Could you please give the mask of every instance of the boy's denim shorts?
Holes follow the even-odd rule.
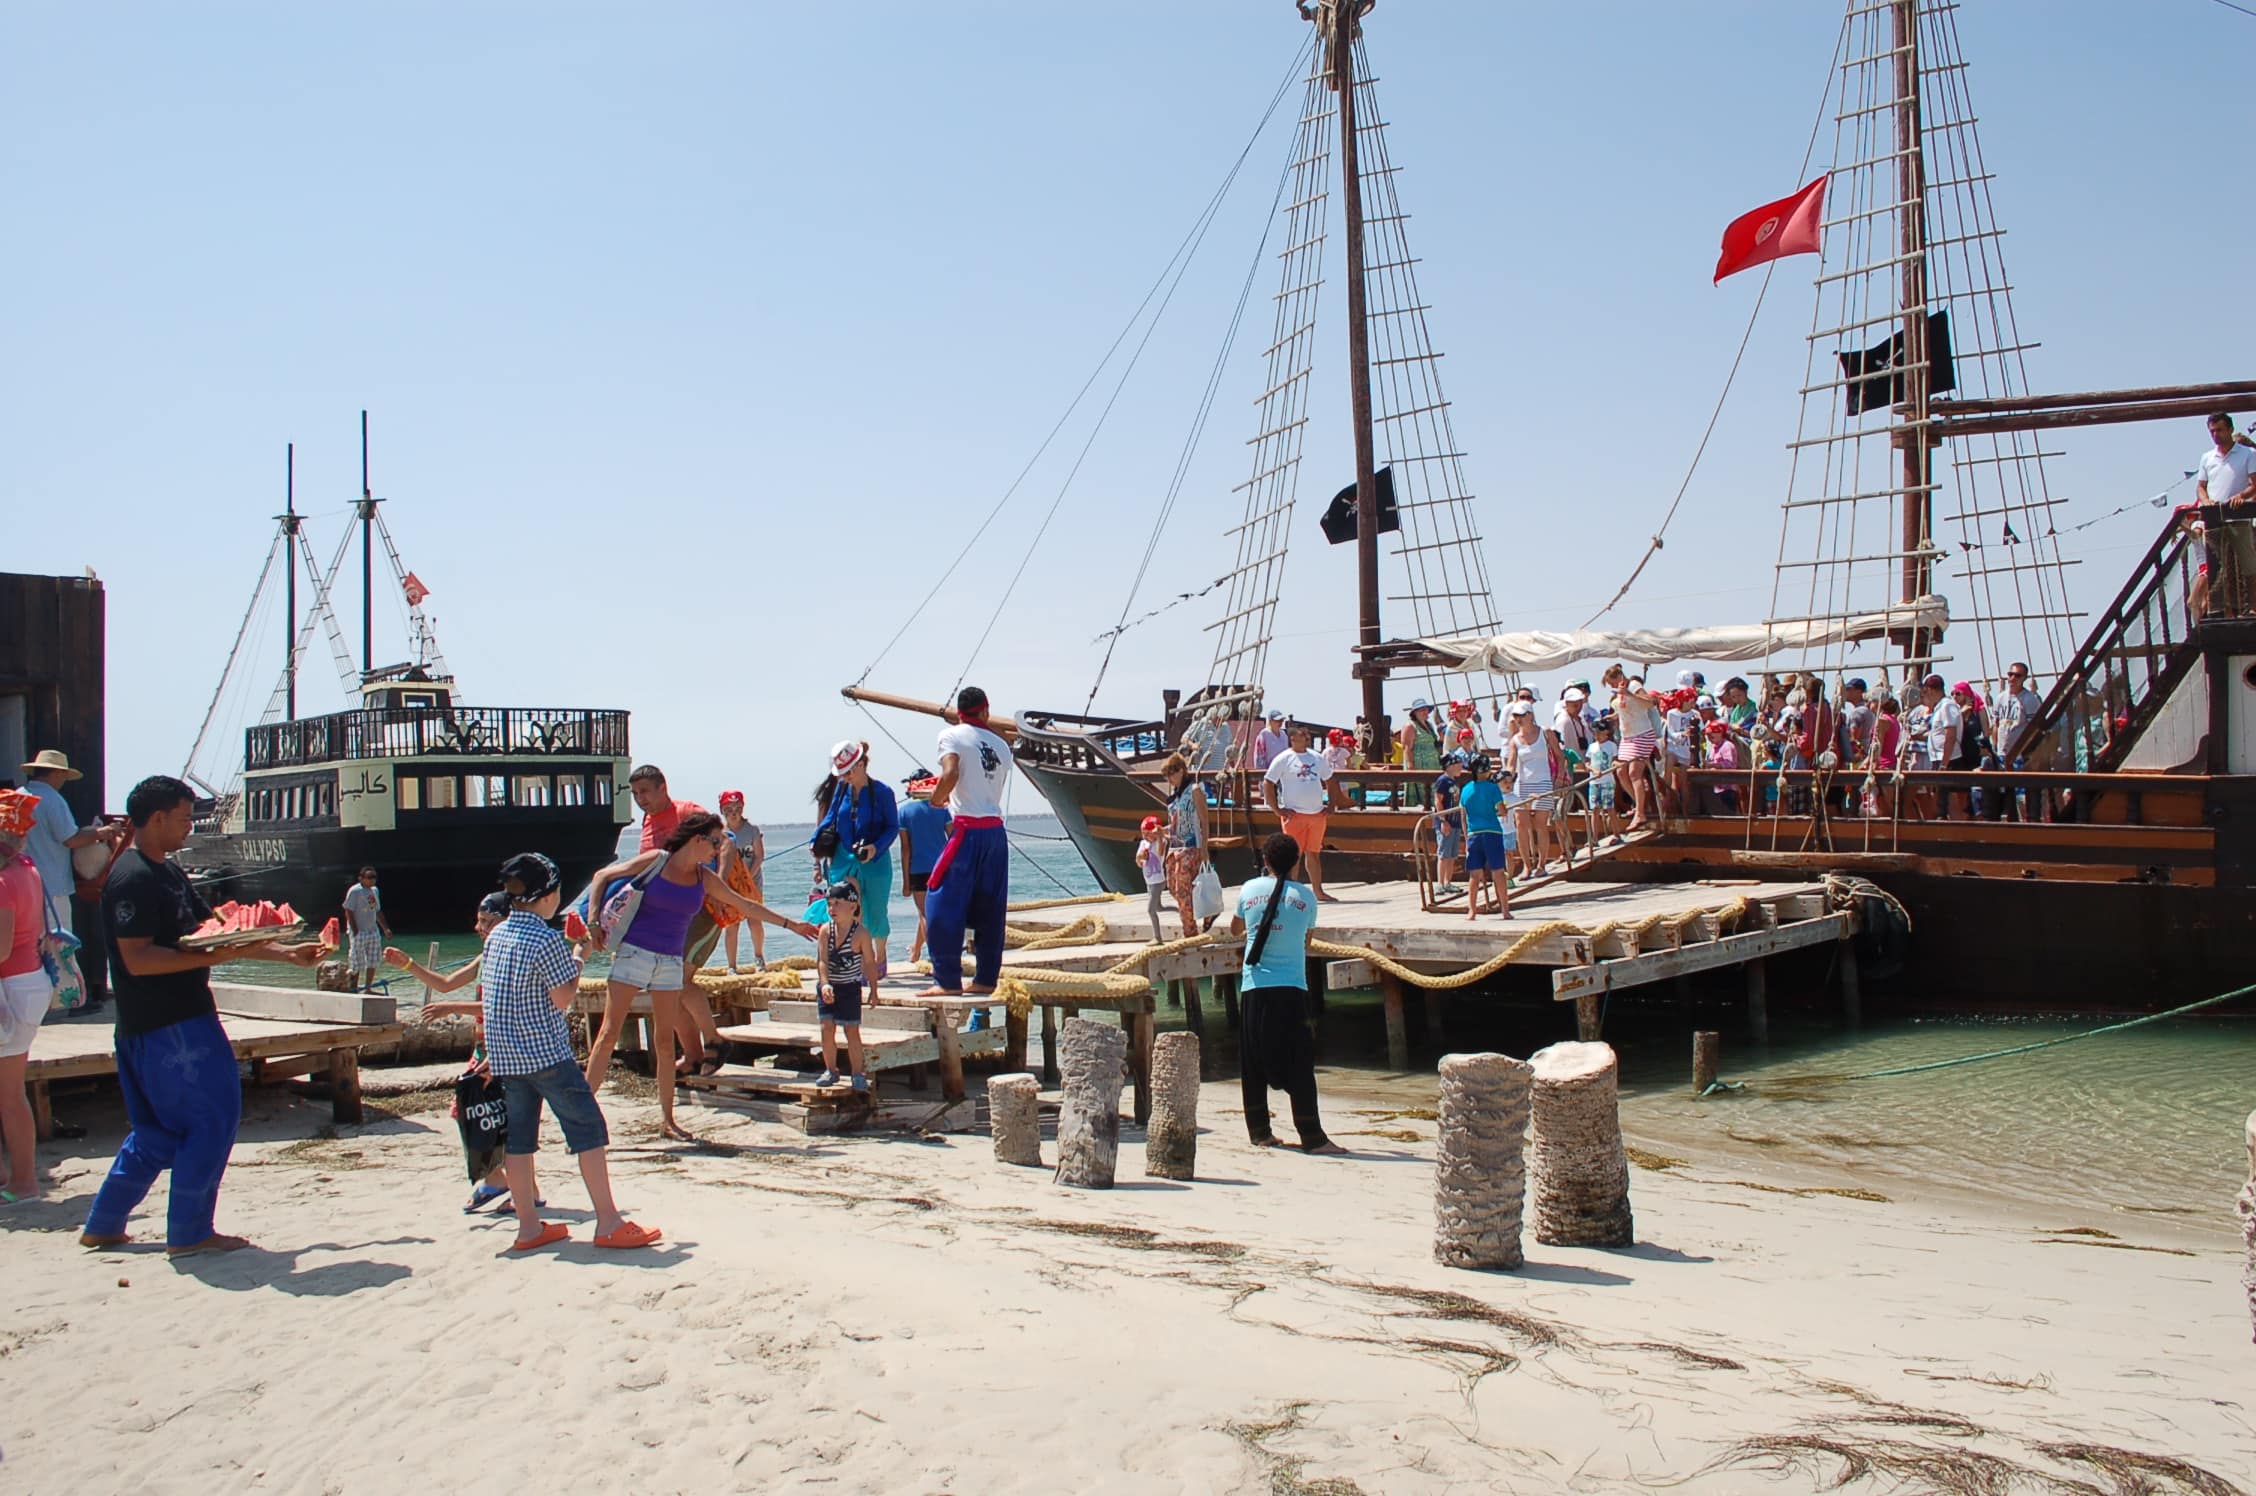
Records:
[[[608,1145],[607,1123],[580,1068],[571,1061],[562,1061],[531,1074],[499,1076],[505,1092],[507,1115],[506,1152],[511,1155],[530,1155],[537,1151],[542,1102],[552,1108],[565,1139],[568,1152],[575,1155]]]

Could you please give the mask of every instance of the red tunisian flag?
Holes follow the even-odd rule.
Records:
[[[1731,222],[1724,231],[1715,280],[1787,255],[1819,252],[1823,205],[1828,176],[1822,176],[1787,197],[1752,210]]]
[[[403,591],[408,605],[412,607],[420,606],[421,602],[430,595],[430,591],[413,572],[408,572],[403,580]]]

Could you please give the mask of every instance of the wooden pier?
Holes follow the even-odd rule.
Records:
[[[1826,883],[1721,879],[1692,883],[1556,882],[1513,898],[1511,920],[1427,912],[1413,883],[1331,884],[1338,901],[1322,906],[1313,941],[1374,954],[1328,959],[1325,979],[1328,989],[1377,987],[1383,997],[1391,1065],[1405,1069],[1408,1061],[1407,991],[1422,975],[1444,979],[1495,963],[1549,969],[1555,1001],[1576,1003],[1579,1037],[1598,1038],[1605,994],[1702,971],[1735,966],[1746,970],[1750,1023],[1761,1033],[1767,1018],[1765,963],[1770,956],[1810,946],[1838,944],[1845,1001],[1855,1002],[1854,908],[1837,908]],[[1103,923],[1101,943],[1008,952],[1005,970],[1034,967],[1058,971],[1101,971],[1144,948],[1150,934],[1144,903],[1130,898],[1014,912],[1013,925],[1063,928],[1093,915]],[[1199,977],[1218,977],[1224,1004],[1233,1002],[1241,956],[1236,941],[1161,954],[1144,971],[1155,987],[1181,981],[1188,995]],[[1425,987],[1427,1032],[1439,1037],[1438,989]],[[1060,999],[1061,1004],[1091,1005],[1091,999]],[[1234,907],[1236,890],[1228,890],[1225,907]]]
[[[389,998],[214,984],[221,1021],[237,1060],[251,1064],[251,1084],[272,1084],[316,1075],[327,1082],[335,1122],[344,1126],[362,1121],[359,1054],[363,1047],[396,1042],[403,1036]],[[25,1072],[39,1138],[51,1138],[54,1124],[49,1090],[55,1081],[116,1075],[114,1029],[110,1023],[57,1021],[44,1024],[34,1037]],[[322,1016],[306,1016],[291,1010],[313,1008]]]

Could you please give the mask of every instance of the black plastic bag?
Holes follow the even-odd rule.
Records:
[[[472,1072],[464,1074],[455,1084],[456,1116],[461,1134],[469,1180],[475,1186],[503,1163],[507,1132],[507,1109],[504,1089],[498,1079]]]

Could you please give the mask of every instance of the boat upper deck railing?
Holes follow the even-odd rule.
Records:
[[[373,708],[254,726],[246,730],[245,769],[252,771],[306,765],[335,760],[395,759],[432,756],[553,755],[625,756],[628,752],[628,712],[621,710],[451,707]]]

